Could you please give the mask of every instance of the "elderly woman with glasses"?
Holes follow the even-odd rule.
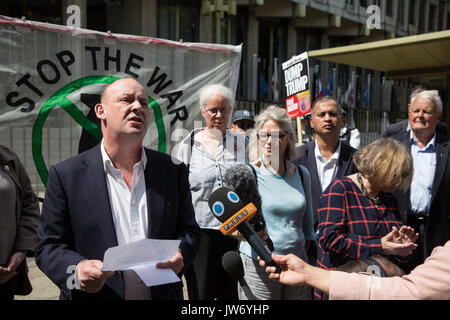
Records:
[[[254,168],[256,173],[259,192],[261,196],[262,207],[262,214],[266,222],[267,231],[274,245],[274,252],[278,254],[292,253],[307,261],[306,249],[315,238],[313,223],[309,171],[304,167],[293,164],[290,160],[294,158],[295,152],[295,136],[291,125],[291,121],[285,109],[274,106],[270,106],[256,117],[255,129],[251,136],[250,145],[250,160],[255,160],[251,164]],[[286,299],[311,299],[311,290],[305,287],[292,287],[270,281],[263,268],[259,266],[256,253],[247,242],[242,241],[239,248],[244,267],[245,277],[254,295],[260,298],[281,300]],[[246,298],[241,289],[239,293],[241,300]]]
[[[329,185],[320,198],[318,213],[319,217],[318,224],[319,249],[318,254],[318,265],[324,269],[333,270],[350,260],[368,257],[379,254],[394,258],[400,264],[416,247],[415,242],[418,236],[411,227],[402,226],[402,218],[395,199],[392,193],[398,188],[407,190],[411,183],[413,171],[413,160],[410,152],[402,143],[390,138],[383,138],[374,141],[353,155],[353,160],[358,170],[356,174],[339,178]],[[401,232],[398,241],[392,241],[392,230]],[[320,291],[316,291],[316,298],[325,298]]]
[[[245,148],[247,140],[244,136],[227,129],[232,107],[232,92],[222,85],[215,84],[207,86],[201,90],[199,97],[200,111],[205,123],[206,127],[194,129],[182,142],[178,150],[178,159],[186,163],[189,169],[189,178],[193,204],[197,221],[201,228],[202,236],[201,244],[193,263],[193,268],[187,271],[186,277],[190,299],[211,300],[215,299],[224,300],[238,300],[237,283],[226,273],[221,264],[221,260],[224,253],[231,250],[237,250],[238,242],[234,238],[225,236],[219,231],[220,223],[211,212],[208,205],[208,199],[213,190],[224,185],[225,175],[226,170],[238,162],[248,162]]]

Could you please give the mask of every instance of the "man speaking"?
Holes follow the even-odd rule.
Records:
[[[103,139],[96,147],[51,167],[38,235],[39,242],[36,252],[36,264],[61,290],[61,299],[182,299],[182,282],[147,288],[132,270],[119,273],[101,271],[103,255],[108,248],[133,242],[146,238],[159,239],[181,239],[178,253],[171,259],[156,266],[162,268],[171,268],[177,275],[192,262],[200,242],[200,232],[194,216],[188,179],[188,172],[185,164],[175,165],[167,155],[144,148],[142,144],[149,124],[149,104],[145,89],[134,78],[122,78],[107,86],[102,95],[100,103],[95,106],[96,116],[100,119]],[[79,284],[75,287],[68,281],[74,266],[76,266],[75,278]]]

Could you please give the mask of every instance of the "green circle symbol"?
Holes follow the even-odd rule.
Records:
[[[100,141],[102,138],[102,133],[100,127],[90,121],[76,105],[66,97],[71,93],[85,86],[95,84],[109,84],[120,78],[112,76],[87,76],[74,81],[68,84],[54,93],[42,106],[35,121],[32,132],[32,152],[34,161],[39,175],[45,186],[47,185],[48,175],[48,170],[43,157],[42,150],[42,132],[45,121],[53,108],[59,106],[63,109],[81,126],[91,135],[96,139]],[[153,110],[158,134],[158,151],[166,153],[166,142],[165,129],[161,109],[159,105],[155,100],[148,96],[149,104]]]

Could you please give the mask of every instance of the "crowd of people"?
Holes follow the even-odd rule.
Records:
[[[183,299],[182,282],[149,287],[131,270],[118,272],[102,270],[104,252],[109,248],[149,238],[180,240],[179,250],[171,259],[158,263],[156,268],[169,268],[186,279],[189,300],[235,300],[248,298],[243,289],[222,267],[222,256],[229,251],[238,251],[244,266],[244,277],[254,295],[260,299],[299,300],[322,299],[412,299],[450,299],[450,196],[450,144],[446,128],[441,122],[443,106],[436,90],[420,90],[413,93],[408,108],[409,120],[389,128],[380,138],[361,148],[358,132],[345,126],[345,112],[332,97],[322,97],[313,103],[308,127],[312,130],[314,139],[297,147],[295,131],[284,108],[270,106],[255,116],[247,110],[236,110],[232,116],[232,91],[221,85],[208,85],[199,92],[199,108],[206,127],[194,129],[179,145],[175,161],[169,156],[143,147],[143,140],[149,126],[149,106],[145,89],[135,78],[122,78],[107,86],[94,110],[100,122],[103,138],[99,144],[80,154],[51,167],[41,214],[27,174],[14,152],[5,147],[0,148],[0,196],[2,207],[0,218],[0,299],[13,299],[16,294],[28,294],[32,289],[27,276],[26,255],[35,255],[37,266],[61,289],[60,299]],[[226,185],[225,172],[238,163],[247,164],[254,174],[261,202],[260,210],[265,222],[265,229],[258,234],[263,242],[271,238],[273,259],[281,269],[268,266],[238,232],[226,236],[219,231],[220,223],[209,210],[208,199],[215,189]],[[69,281],[68,266],[75,266],[73,282]]]

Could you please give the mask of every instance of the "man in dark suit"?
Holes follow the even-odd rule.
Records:
[[[355,173],[357,170],[352,160],[352,155],[356,150],[345,143],[340,141],[339,137],[341,128],[343,123],[341,109],[333,98],[329,97],[323,97],[314,102],[312,109],[310,124],[315,133],[315,140],[299,147],[297,151],[298,156],[292,162],[305,166],[310,171],[311,177],[311,190],[313,202],[314,228],[317,229],[317,223],[318,217],[317,212],[320,197],[325,189],[334,179]]]
[[[134,78],[123,78],[112,83],[103,92],[100,103],[95,106],[96,115],[100,119],[103,139],[96,147],[51,167],[47,187],[38,234],[38,246],[36,250],[36,261],[39,268],[61,289],[61,299],[183,299],[181,282],[147,288],[133,271],[105,272],[101,270],[104,253],[108,248],[148,238],[159,239],[181,239],[178,253],[171,260],[160,263],[157,267],[170,268],[179,275],[191,263],[200,243],[200,229],[194,217],[186,165],[176,165],[172,162],[170,156],[144,148],[142,143],[149,124],[149,109],[148,98],[144,88]],[[77,285],[72,284],[73,277]]]
[[[434,247],[445,244],[450,237],[450,139],[436,131],[436,127],[442,117],[442,102],[436,90],[419,92],[411,101],[408,114],[411,131],[402,130],[391,137],[403,142],[411,151],[414,162],[414,174],[410,189],[406,192],[396,191],[395,193],[399,207],[406,223],[420,233],[420,237],[418,241],[419,246],[415,251],[413,259],[410,264],[410,270],[422,262],[430,254]]]
[[[389,137],[391,137],[400,133],[400,132],[407,131],[409,132],[410,130],[409,118],[396,123],[394,123],[389,125],[386,129],[381,135],[382,138]],[[449,136],[448,131],[447,125],[443,122],[439,122],[436,126],[436,132],[448,137]],[[410,96],[410,100],[411,100],[419,93],[423,91],[425,91],[426,90],[422,88],[418,88],[412,92]],[[410,106],[410,104],[409,103],[408,106],[408,110]]]

